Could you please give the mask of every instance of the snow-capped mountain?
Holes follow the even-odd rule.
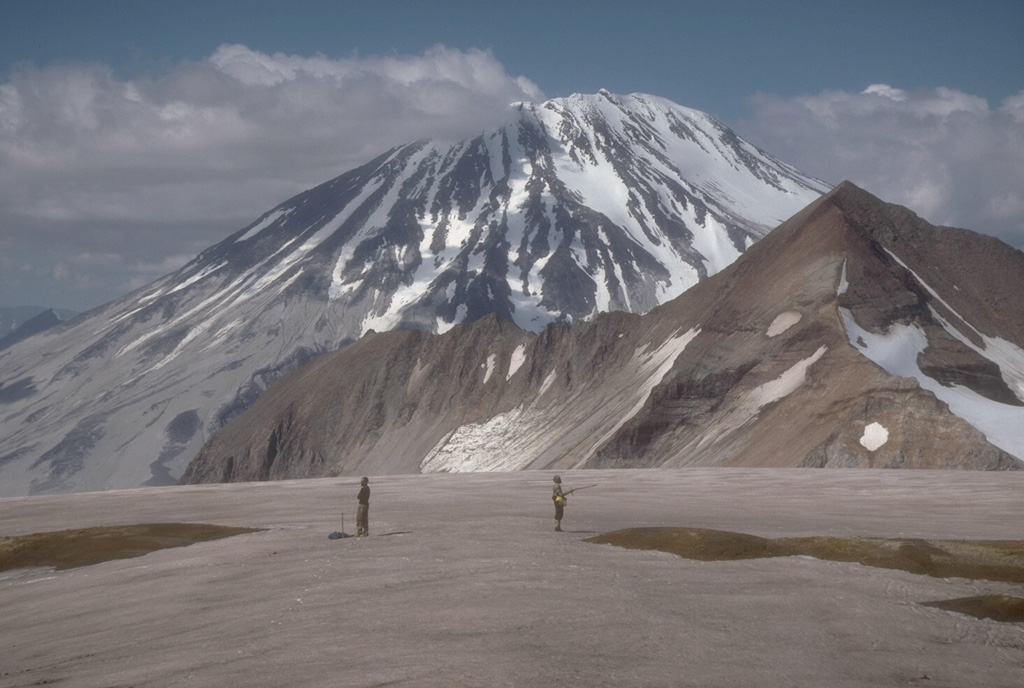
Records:
[[[426,141],[405,145],[279,205],[172,274],[61,327],[0,351],[0,495],[90,490],[174,482],[210,434],[250,405],[273,379],[318,355],[360,338],[369,331],[412,328],[438,333],[491,313],[532,332],[555,320],[578,321],[604,311],[646,312],[729,265],[773,227],[819,196],[826,186],[765,154],[707,115],[652,96],[600,94],[512,105],[506,125],[454,144]]]
[[[320,357],[276,382],[257,403],[211,438],[187,469],[183,483],[413,472],[684,466],[927,468],[1019,471],[1024,465],[1024,301],[1024,254],[995,239],[959,229],[931,226],[903,207],[886,204],[846,182],[775,229],[729,267],[647,314],[608,313],[570,327],[557,323],[534,335],[490,316],[441,335],[394,331],[370,335],[343,349]]]

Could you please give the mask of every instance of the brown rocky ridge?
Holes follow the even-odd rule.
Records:
[[[1013,362],[1000,364],[993,341],[1016,353],[1024,347],[1024,255],[997,240],[960,229],[932,226],[903,207],[887,204],[846,181],[768,234],[729,267],[645,315],[610,313],[574,325],[554,324],[534,336],[492,316],[437,336],[411,331],[371,333],[343,349],[319,357],[273,384],[257,403],[211,438],[187,468],[181,483],[261,480],[318,476],[448,471],[692,466],[921,468],[1019,470],[1022,458],[949,409],[944,390],[963,390],[1013,418],[1022,418],[1024,384]],[[871,358],[872,340],[906,331],[926,342],[910,359],[922,377],[891,373]]]

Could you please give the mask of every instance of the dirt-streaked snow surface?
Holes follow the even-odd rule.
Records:
[[[0,686],[522,686],[878,687],[899,686],[1018,688],[1024,684],[1024,624],[980,620],[924,606],[922,602],[982,595],[1024,596],[1020,584],[939,578],[802,557],[702,563],[659,552],[630,550],[584,542],[589,536],[626,527],[683,526],[729,530],[770,537],[814,535],[1003,540],[1023,539],[1024,473],[766,469],[563,471],[564,487],[597,485],[570,498],[562,533],[553,532],[550,472],[371,477],[371,538],[328,540],[333,530],[353,531],[357,478],[146,489],[0,500],[0,536],[92,526],[181,521],[264,528],[268,530],[66,571],[24,570],[0,573]]]

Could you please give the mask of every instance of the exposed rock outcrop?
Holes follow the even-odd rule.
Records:
[[[1000,470],[1021,468],[1024,448],[1019,428],[1024,427],[1024,303],[1010,296],[1024,292],[1024,254],[996,241],[964,230],[932,227],[904,208],[887,204],[846,182],[774,230],[729,267],[644,316],[610,313],[572,327],[556,323],[534,336],[493,317],[434,336],[410,332],[374,333],[339,351],[324,355],[276,382],[254,406],[212,438],[188,468],[182,482],[266,479],[336,474],[578,467],[795,466]],[[1017,425],[991,422],[998,415]]]

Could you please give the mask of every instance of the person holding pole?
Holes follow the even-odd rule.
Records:
[[[553,478],[554,485],[552,498],[555,505],[555,526],[554,530],[557,532],[562,532],[560,524],[564,514],[564,508],[569,494],[579,490],[591,488],[596,486],[596,484],[573,488],[567,491],[563,491],[561,483],[561,479],[559,475],[555,475]]]
[[[566,501],[566,495],[562,489],[560,475],[555,475],[553,479],[554,484],[553,491],[553,499],[555,506],[555,526],[554,530],[557,532],[562,532],[560,524],[564,514],[564,508]]]

